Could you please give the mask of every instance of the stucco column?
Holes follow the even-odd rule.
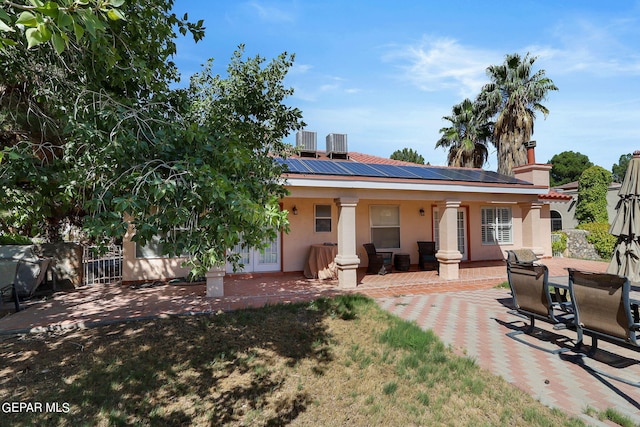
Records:
[[[335,260],[338,270],[338,280],[340,288],[355,288],[357,285],[357,269],[360,263],[356,250],[356,207],[358,202],[358,198],[338,198],[334,200],[338,208],[338,225],[337,229],[338,239],[338,253]]]
[[[538,258],[544,257],[546,251],[545,247],[550,245],[550,241],[547,245],[544,238],[550,236],[550,225],[544,225],[541,216],[541,212],[543,207],[543,203],[533,202],[531,203],[524,203],[520,204],[522,211],[522,242],[523,248],[528,248],[532,250]]]
[[[458,249],[458,239],[457,212],[461,202],[458,200],[448,200],[439,205],[440,214],[439,223],[439,249],[436,255],[439,262],[439,274],[441,278],[448,280],[454,280],[459,278],[459,265],[462,255]]]
[[[225,275],[225,268],[224,264],[219,266],[216,266],[211,269],[205,274],[206,280],[206,297],[217,297],[224,296],[224,284],[223,279]]]

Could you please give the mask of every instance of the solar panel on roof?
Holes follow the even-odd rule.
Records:
[[[444,175],[440,173],[438,168],[424,167],[419,167],[405,166],[412,173],[418,176],[423,179],[434,180],[442,180],[447,178]]]
[[[346,169],[341,166],[341,163],[332,161],[324,160],[305,160],[306,166],[310,169],[312,173],[332,175],[354,175]]]
[[[457,176],[461,178],[461,180],[470,181],[476,181],[479,179],[480,175],[478,175],[479,170],[469,169],[457,169],[456,171],[457,173],[456,177]]]
[[[458,170],[456,169],[442,169],[442,173],[445,177],[445,179],[453,181],[468,181],[470,177],[467,177]]]
[[[398,166],[394,165],[382,164],[376,164],[371,166],[384,174],[388,177],[401,178],[419,178],[421,177],[413,173],[405,167]]]
[[[312,159],[276,158],[276,161],[287,166],[288,172],[293,173],[326,175],[347,176],[362,176],[386,178],[405,178],[431,180],[486,183],[505,184],[531,184],[509,176],[499,174],[495,172],[478,169],[467,169],[445,168],[381,164],[368,164],[355,162]]]
[[[288,158],[289,159],[280,159],[281,162],[287,166],[289,172],[296,173],[309,173],[310,171],[304,164],[301,160]]]
[[[527,182],[508,176],[499,174],[495,172],[490,171],[478,170],[465,170],[464,172],[467,177],[466,180],[476,182],[488,183],[509,184],[524,184]]]
[[[354,175],[358,176],[381,177],[387,177],[387,175],[376,169],[370,165],[362,163],[352,162],[343,162],[339,164],[344,168],[348,170]]]

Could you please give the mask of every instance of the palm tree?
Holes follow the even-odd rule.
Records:
[[[488,150],[487,145],[491,137],[491,124],[484,118],[478,105],[467,99],[452,108],[452,115],[443,117],[443,119],[449,121],[452,126],[440,128],[441,137],[436,144],[436,148],[441,147],[449,149],[448,158],[448,165],[458,167],[469,167],[482,168],[488,157]]]
[[[541,102],[545,100],[548,92],[558,90],[553,81],[545,76],[545,70],[540,70],[532,75],[532,65],[538,57],[530,56],[528,52],[523,58],[518,54],[510,54],[506,55],[504,64],[487,67],[487,73],[491,81],[484,86],[477,100],[483,107],[488,117],[495,117],[494,133],[493,137],[498,153],[498,172],[507,175],[513,175],[513,168],[527,163],[526,149],[524,144],[530,140],[534,130],[535,112],[542,112],[546,119],[549,111]]]

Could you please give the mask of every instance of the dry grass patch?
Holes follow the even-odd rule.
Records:
[[[518,389],[478,368],[473,360],[456,356],[434,335],[384,312],[370,300],[358,295],[292,305],[282,305],[209,316],[184,317],[117,325],[58,334],[5,338],[0,343],[0,363],[4,374],[0,381],[0,402],[57,402],[70,404],[69,413],[3,413],[3,424],[20,426],[35,425],[284,425],[510,425],[532,426],[582,425],[582,422],[545,407]]]

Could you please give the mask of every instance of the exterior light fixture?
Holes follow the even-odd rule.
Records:
[[[298,210],[296,206],[294,205],[292,209],[292,211],[294,215],[298,215]]]
[[[425,212],[424,208],[420,208],[419,210],[420,216],[425,216]]]

